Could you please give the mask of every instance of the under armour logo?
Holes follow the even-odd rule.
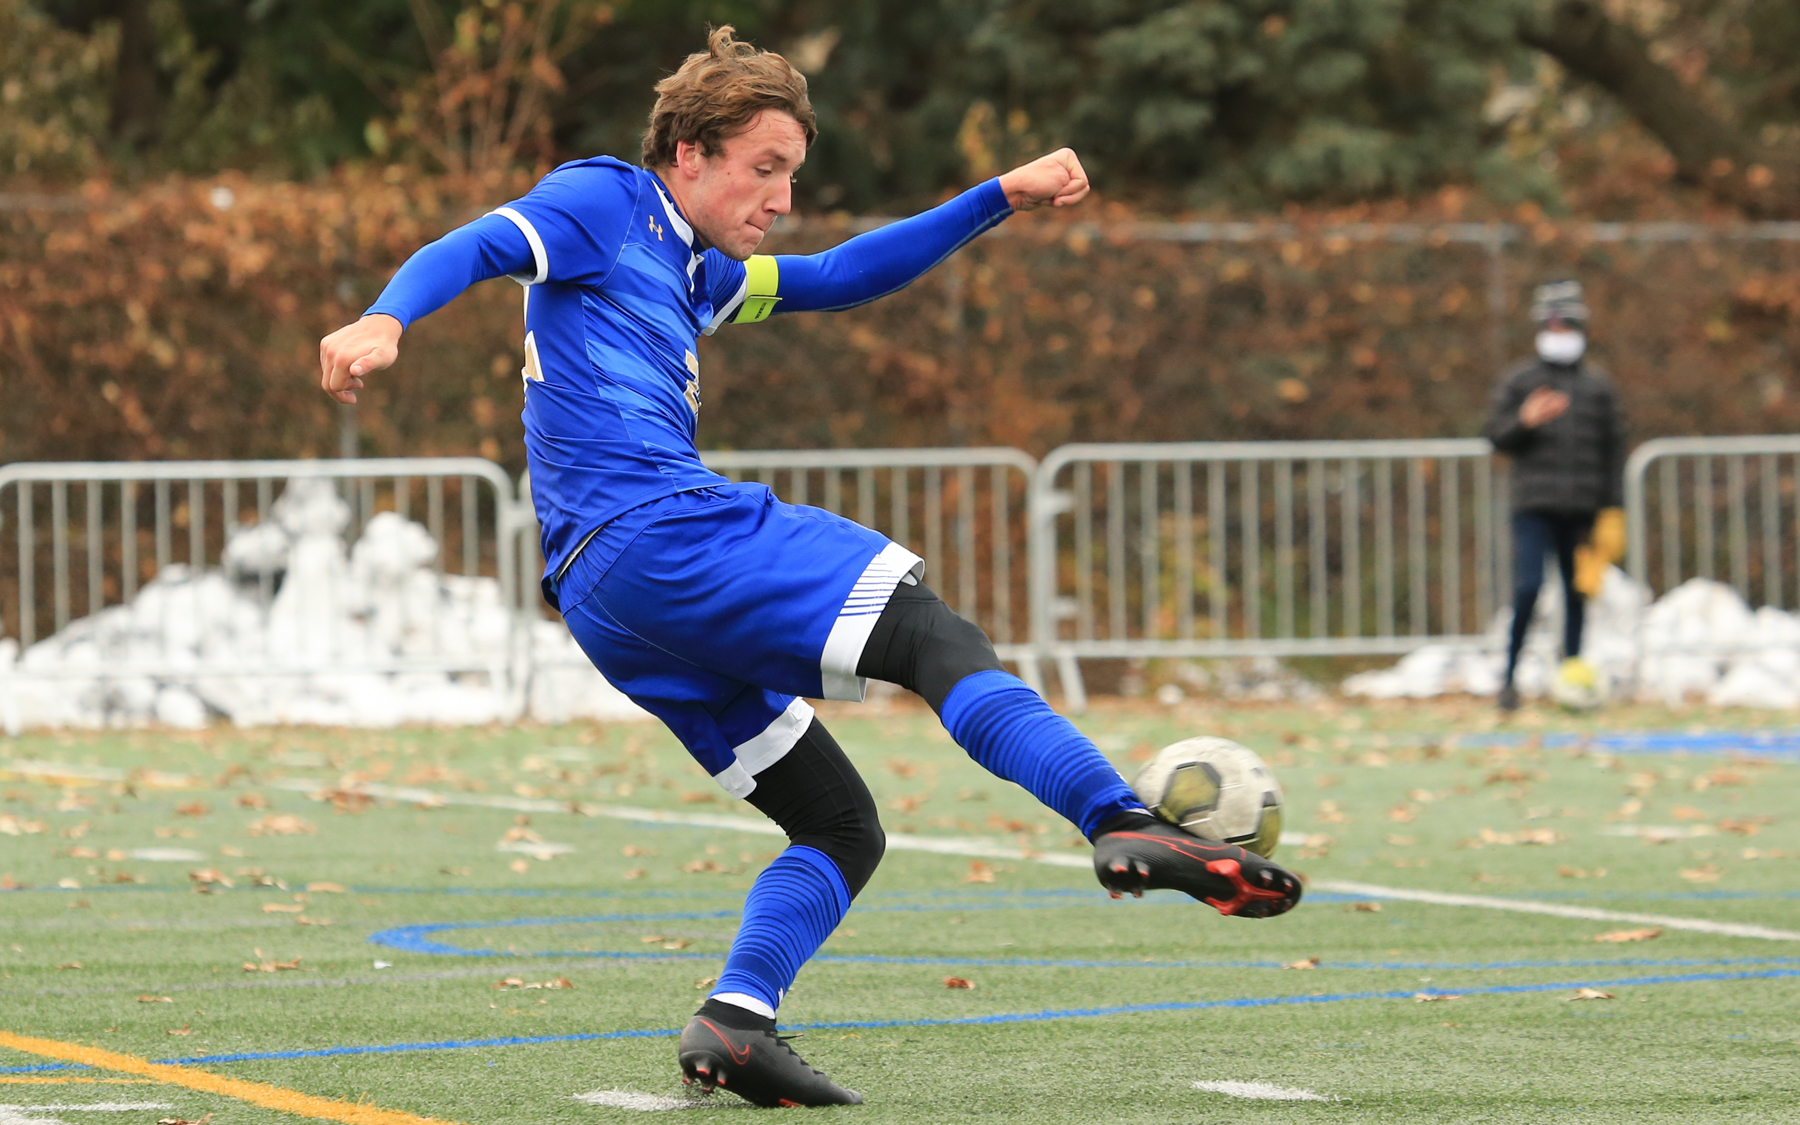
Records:
[[[659,241],[663,240],[663,228],[653,216],[647,216],[648,226],[653,233],[655,233]]]

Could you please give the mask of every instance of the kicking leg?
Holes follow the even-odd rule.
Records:
[[[1229,915],[1261,917],[1285,912],[1300,898],[1300,882],[1279,866],[1233,845],[1212,845],[1155,818],[1088,738],[1003,667],[981,629],[952,612],[927,586],[899,585],[873,628],[856,669],[858,674],[899,684],[919,693],[937,712],[954,738],[979,764],[1001,778],[1020,784],[1051,809],[1066,817],[1096,844],[1096,870],[1102,884],[1115,894],[1178,888]]]

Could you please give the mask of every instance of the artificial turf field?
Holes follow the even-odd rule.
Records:
[[[1648,941],[1595,942],[1597,935],[1656,926],[1400,900],[1324,889],[1348,882],[1800,931],[1800,734],[1756,728],[1756,716],[1624,709],[1580,719],[1531,711],[1503,727],[1475,703],[1236,707],[1099,706],[1079,722],[1125,772],[1160,744],[1201,732],[1235,737],[1263,753],[1286,785],[1290,842],[1277,854],[1313,885],[1299,909],[1267,922],[1228,919],[1171,893],[1112,902],[1070,858],[1087,856],[1071,828],[970,763],[921,707],[830,710],[827,721],[875,789],[889,831],[949,841],[950,855],[892,846],[881,870],[782,1007],[807,1059],[868,1098],[864,1106],[793,1112],[865,1122],[1800,1122],[1800,942],[1664,928]],[[434,731],[234,731],[34,735],[0,745],[0,1001],[0,1125],[212,1120],[216,1125],[320,1119],[399,1125],[423,1117],[472,1125],[633,1120],[639,1110],[589,1101],[681,1098],[673,1038],[720,966],[744,891],[781,839],[693,820],[758,815],[720,793],[658,725]],[[1249,1100],[1195,1088],[1197,1081],[1270,1083],[1330,1100]],[[687,1111],[692,1119],[755,1111],[723,1093]]]

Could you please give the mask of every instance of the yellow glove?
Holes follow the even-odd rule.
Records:
[[[1619,508],[1607,508],[1598,513],[1588,541],[1576,547],[1574,588],[1584,596],[1591,598],[1598,594],[1606,569],[1623,558],[1626,552],[1626,534],[1624,512]]]

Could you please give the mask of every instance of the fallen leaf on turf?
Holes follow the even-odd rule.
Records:
[[[995,882],[995,872],[991,866],[981,861],[977,860],[971,862],[968,873],[962,882],[990,884]]]
[[[70,848],[67,854],[72,858],[83,859],[98,859],[100,854],[97,850],[90,847],[82,846],[78,846]]]
[[[1358,902],[1351,905],[1352,912],[1363,912],[1374,913],[1381,912],[1383,906],[1378,902]]]
[[[73,961],[65,963],[59,964],[55,967],[60,970],[79,970],[83,968],[82,963]]]
[[[264,913],[299,913],[305,910],[304,904],[296,903],[264,903],[261,908]]]
[[[1680,873],[1681,877],[1692,882],[1718,882],[1722,876],[1723,872],[1713,864],[1706,864],[1698,868],[1690,869],[1682,869]]]
[[[1583,987],[1576,990],[1574,995],[1564,998],[1568,1001],[1578,1001],[1609,1000],[1614,998],[1614,994],[1593,988]]]
[[[638,867],[627,871],[622,877],[626,880],[635,880],[644,877],[647,873],[646,868]]]
[[[1458,1000],[1462,998],[1460,994],[1440,994],[1424,992],[1414,993],[1413,999],[1417,1002],[1422,1003]]]
[[[172,998],[167,996],[157,996],[149,994],[144,994],[137,998],[139,1003],[172,1003]]]
[[[249,826],[250,834],[255,836],[270,835],[283,835],[316,834],[317,830],[316,826],[300,817],[290,814],[272,814],[258,819]]]
[[[502,990],[516,989],[523,990],[533,990],[544,989],[555,990],[572,989],[576,986],[565,977],[560,976],[551,980],[540,982],[526,982],[522,978],[514,977],[505,978],[493,987]]]
[[[1735,768],[1721,767],[1693,780],[1691,786],[1696,792],[1714,786],[1739,786],[1747,784],[1748,776]]]
[[[470,872],[470,868],[466,867],[453,867],[445,866],[438,869],[440,874],[455,876],[467,876]]]
[[[191,1034],[191,1026],[185,1023],[181,1028],[175,1029],[166,1029],[165,1034],[173,1036],[187,1036]]]
[[[80,881],[72,877],[65,877],[58,880],[57,886],[61,889],[73,890],[81,887]]]
[[[694,987],[697,991],[709,988],[718,982],[718,977],[709,977],[694,981]]]
[[[1691,806],[1679,805],[1672,808],[1671,813],[1675,819],[1683,821],[1690,821],[1707,819],[1707,813]]]
[[[236,798],[235,803],[238,807],[256,810],[265,809],[268,804],[267,799],[259,793],[253,792],[246,792],[241,794]]]
[[[341,788],[328,788],[315,795],[315,799],[329,801],[336,811],[358,813],[373,803],[373,798],[365,792]]]
[[[201,801],[194,801],[177,807],[175,811],[178,815],[192,817],[204,817],[210,813],[210,807]]]
[[[230,889],[233,885],[232,881],[216,868],[206,868],[188,872],[188,876],[191,882],[197,885],[206,886],[217,884]]]
[[[1603,943],[1622,943],[1646,941],[1660,937],[1663,931],[1661,927],[1648,927],[1642,928],[1614,931],[1596,936],[1593,941]]]
[[[975,986],[971,981],[964,978],[951,976],[944,978],[943,983],[947,989],[957,989],[972,990]]]
[[[171,1117],[158,1119],[157,1125],[207,1125],[213,1118],[214,1114],[208,1113],[198,1119],[186,1119]]]
[[[1286,969],[1301,970],[1309,970],[1317,968],[1320,963],[1320,959],[1316,957],[1312,957],[1283,964],[1282,968]]]
[[[46,830],[44,822],[22,819],[8,813],[0,813],[0,834],[15,836],[38,834],[42,833]]]
[[[529,871],[530,864],[527,860],[521,859],[517,859],[508,864],[509,869],[515,873],[519,874],[523,874]]]
[[[1597,868],[1591,872],[1585,869],[1562,864],[1558,869],[1558,874],[1563,877],[1580,879],[1593,878],[1603,878],[1607,873],[1607,868]]]
[[[307,883],[304,888],[307,893],[344,893],[347,888],[334,882],[316,881]]]
[[[621,848],[621,854],[627,857],[633,858],[645,856],[653,856],[657,854],[655,850],[635,845],[627,845]]]
[[[276,961],[264,960],[257,962],[243,962],[243,972],[265,972],[272,973],[280,971],[287,971],[302,970],[301,958],[295,958],[290,961]]]
[[[1761,824],[1754,820],[1727,818],[1722,820],[1718,823],[1718,827],[1721,831],[1746,836],[1754,835],[1761,831]]]
[[[1418,842],[1415,836],[1391,834],[1386,837],[1387,843],[1391,846],[1401,847],[1412,846]]]
[[[329,926],[333,924],[332,920],[328,919],[316,919],[301,915],[295,919],[296,923],[303,926]]]
[[[516,826],[508,829],[502,836],[501,843],[519,842],[520,841],[537,843],[543,842],[543,838],[537,833],[531,829],[520,826]]]

